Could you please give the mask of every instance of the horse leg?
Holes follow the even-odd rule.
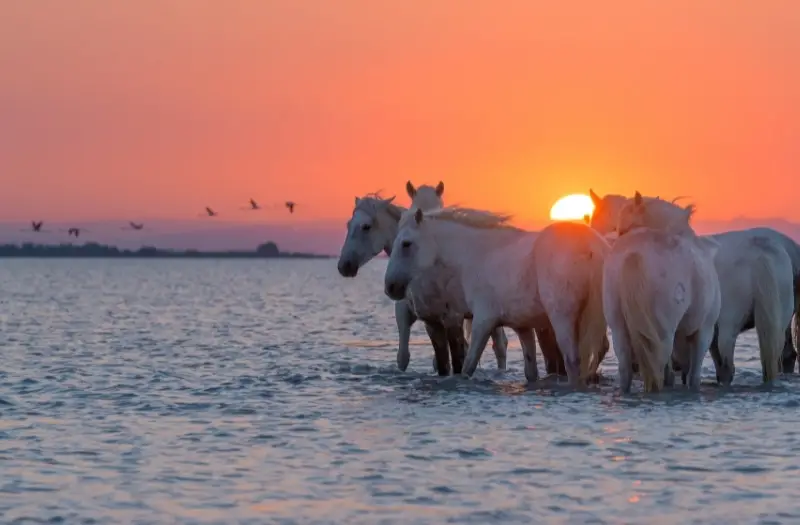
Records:
[[[685,340],[686,348],[689,353],[688,387],[693,390],[699,389],[702,373],[702,363],[706,353],[710,347],[714,334],[714,323],[707,326],[703,327]]]
[[[673,368],[670,364],[666,364],[664,371],[664,385],[667,387],[673,387],[675,380],[675,374]]]
[[[574,319],[570,319],[566,317],[551,318],[556,340],[564,358],[565,367],[569,382],[574,386],[580,385],[580,359],[576,331],[577,323]]]
[[[609,339],[607,333],[603,338],[603,346],[598,357],[598,359],[590,376],[587,378],[590,383],[599,384],[600,380],[599,367],[608,352],[610,348],[610,344]]]
[[[506,370],[507,356],[507,348],[508,340],[505,334],[503,327],[497,327],[491,332],[492,345],[496,358],[498,370],[504,371]]]
[[[548,319],[546,326],[534,329],[540,345],[545,363],[546,373],[549,375],[566,375],[566,370],[562,354],[555,337],[554,331]]]
[[[525,375],[528,382],[531,383],[538,381],[538,369],[536,359],[536,345],[533,330],[527,329],[525,330],[515,330],[521,344],[524,358],[524,365]]]
[[[433,344],[436,368],[436,370],[439,376],[446,376],[450,374],[449,352],[448,343],[447,331],[441,323],[435,323],[425,322],[426,330]]]
[[[799,346],[792,336],[792,325],[794,324],[796,335],[800,340],[800,284],[795,279],[794,294],[794,313],[786,330],[784,349],[782,353],[782,369],[783,373],[794,373],[795,364],[798,360],[798,352],[800,352],[800,348],[795,348],[795,346]]]
[[[482,319],[473,317],[472,328],[468,352],[463,366],[462,373],[468,377],[473,375],[476,370],[482,354],[489,340],[491,332],[496,328],[498,322],[494,319]]]
[[[453,374],[461,374],[462,372],[466,348],[466,342],[463,329],[461,325],[447,327],[447,335]]]
[[[618,369],[621,392],[626,394],[630,392],[633,376],[632,360],[633,356],[633,350],[629,335],[627,328],[622,320],[609,319],[609,327],[611,331],[613,344],[618,363]]]
[[[408,304],[404,299],[400,301],[395,301],[395,316],[399,334],[399,345],[397,353],[397,366],[402,371],[406,371],[410,360],[409,342],[410,338],[410,331],[411,327],[417,319],[415,314],[411,310]]]
[[[731,328],[727,322],[723,322],[718,324],[709,347],[710,353],[715,366],[717,382],[721,385],[731,385],[735,374],[734,357],[735,345],[737,337],[737,330]]]
[[[782,354],[782,373],[794,373],[795,364],[797,360],[798,355],[793,343],[792,330],[792,324],[791,321],[789,325],[786,329],[785,342]]]

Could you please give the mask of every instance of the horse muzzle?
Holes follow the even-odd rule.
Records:
[[[358,272],[359,268],[357,264],[349,260],[340,261],[337,267],[339,272],[341,276],[349,278],[356,277]]]
[[[406,293],[407,285],[394,282],[385,284],[385,294],[393,300],[398,301],[404,299]]]

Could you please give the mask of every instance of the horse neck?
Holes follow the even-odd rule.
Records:
[[[494,251],[495,239],[499,231],[489,229],[473,228],[460,224],[447,221],[439,221],[433,220],[430,225],[437,247],[438,262],[445,267],[455,272],[460,276],[466,273],[477,274],[473,269],[476,264],[483,260]],[[465,252],[468,248],[472,248],[466,257]]]
[[[384,243],[383,250],[387,256],[391,256],[392,247],[398,232],[399,221],[395,219],[388,213],[383,213],[380,220],[382,226],[381,230],[384,235]]]

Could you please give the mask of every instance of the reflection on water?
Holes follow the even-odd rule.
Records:
[[[550,377],[534,385],[525,385],[518,342],[512,339],[508,373],[498,373],[490,351],[475,379],[439,378],[431,374],[431,353],[421,325],[414,327],[411,371],[402,374],[395,369],[396,332],[392,304],[382,293],[383,262],[372,263],[355,281],[339,278],[333,261],[15,261],[0,264],[0,318],[3,338],[0,386],[0,514],[3,522],[32,520],[74,523],[184,522],[189,523],[639,523],[644,521],[713,523],[797,522],[800,516],[795,487],[800,465],[795,459],[800,451],[800,380],[792,377],[771,388],[761,387],[759,365],[750,333],[742,337],[738,349],[736,386],[726,389],[715,386],[712,364],[707,359],[701,392],[617,395],[613,354],[603,365],[606,382],[578,393]]]

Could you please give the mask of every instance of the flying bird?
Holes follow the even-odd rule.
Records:
[[[206,211],[207,216],[212,217],[218,216],[218,213],[214,211],[214,210],[207,206],[205,209]]]
[[[285,204],[286,208],[288,209],[290,213],[293,213],[294,212],[294,208],[296,205],[296,203],[291,201],[287,201]]]
[[[136,223],[131,221],[130,223],[129,221],[129,228],[122,228],[124,229],[141,230],[145,227],[143,223]]]
[[[250,206],[241,208],[243,210],[251,210],[253,211],[262,209],[260,205],[253,199],[251,199],[253,198],[249,199],[249,205]]]
[[[40,232],[42,231],[43,221],[31,221],[31,226],[30,230],[34,232]],[[19,230],[22,231],[30,231],[27,229],[22,229],[24,230]]]
[[[81,232],[86,230],[79,228],[72,227],[74,228],[68,228],[68,236],[70,236],[74,235],[77,239],[80,235]]]

